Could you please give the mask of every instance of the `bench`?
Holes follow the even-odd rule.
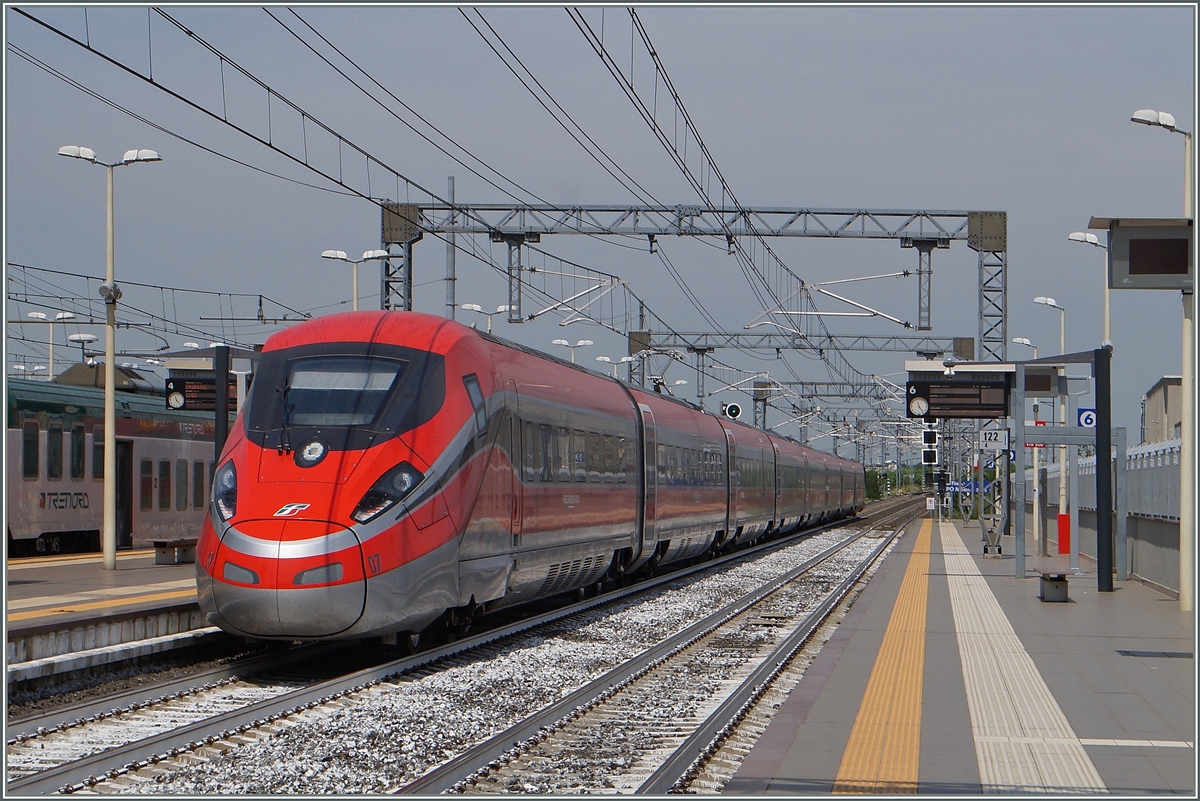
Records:
[[[155,550],[155,565],[194,563],[196,559],[196,552],[197,538],[176,538],[174,539],[159,539],[151,540],[152,546]]]
[[[1058,603],[1068,602],[1068,585],[1066,573],[1060,570],[1048,569],[1036,569],[1040,576],[1040,593],[1039,597],[1043,602]]]

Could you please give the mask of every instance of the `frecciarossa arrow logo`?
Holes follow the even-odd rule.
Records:
[[[288,503],[274,513],[273,517],[289,517],[297,515],[302,510],[309,508],[310,504],[304,503]]]

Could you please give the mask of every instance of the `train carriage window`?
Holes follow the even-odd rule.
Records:
[[[524,425],[524,470],[523,474],[525,482],[532,482],[537,480],[540,472],[540,462],[541,450],[538,444],[537,430],[535,424],[527,421]]]
[[[200,461],[193,462],[192,479],[192,497],[193,508],[200,509],[206,507],[205,478],[204,462]]]
[[[104,429],[102,425],[98,425],[93,428],[92,469],[92,474],[93,480],[103,480],[104,476]]]
[[[153,508],[153,493],[154,487],[153,464],[151,460],[147,459],[143,459],[140,463],[140,509],[147,512]]]
[[[586,466],[586,433],[580,430],[575,430],[572,437],[572,451],[574,462],[574,478],[575,482],[585,482],[587,479]]]
[[[474,409],[474,417],[476,425],[476,435],[482,435],[486,433],[487,427],[486,409],[483,395],[476,374],[470,374],[463,377],[463,381],[470,400]]]
[[[169,510],[171,503],[171,464],[169,460],[160,460],[158,468],[158,506],[159,510]]]
[[[176,485],[176,511],[185,511],[188,507],[188,462],[185,460],[176,460],[176,467],[175,475]]]
[[[571,470],[573,458],[570,432],[568,428],[558,427],[557,432],[558,440],[556,454],[556,461],[554,467],[558,482],[570,482],[572,478]]]
[[[668,468],[667,449],[665,445],[659,444],[657,447],[657,458],[658,480],[658,484],[666,484],[668,477]]]
[[[627,443],[625,437],[617,437],[616,444],[617,471],[616,476],[616,483],[626,483],[628,468],[627,462],[628,456]]]
[[[37,422],[25,422],[22,428],[23,458],[23,476],[27,479],[37,479],[39,475],[39,428]]]
[[[551,426],[540,423],[538,427],[540,458],[539,470],[541,481],[548,482],[554,481],[555,475],[555,470],[554,466],[557,461],[555,451],[557,440],[554,436]]]
[[[85,473],[85,430],[83,425],[73,425],[70,432],[70,476],[72,480],[83,480]]]
[[[604,483],[614,483],[614,475],[617,471],[616,464],[616,454],[614,438],[610,433],[603,435],[603,479]]]
[[[62,478],[63,472],[63,428],[61,424],[50,424],[47,433],[47,456],[46,475],[48,479],[57,480]]]
[[[600,435],[595,432],[588,432],[586,436],[587,448],[586,460],[587,480],[592,483],[601,483],[601,474],[603,467],[603,455]]]

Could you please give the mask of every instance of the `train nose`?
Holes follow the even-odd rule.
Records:
[[[253,520],[240,522],[224,534],[213,570],[213,597],[220,616],[231,626],[250,636],[306,638],[332,636],[353,626],[363,614],[366,595],[361,544],[352,530],[335,523],[306,520]]]

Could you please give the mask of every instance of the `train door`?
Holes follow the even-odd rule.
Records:
[[[780,468],[779,451],[777,446],[774,442],[769,440],[771,447],[771,465],[773,494],[774,500],[773,519],[775,522],[775,527],[779,528],[783,522],[781,517],[783,509],[781,494],[781,476],[782,472]]]
[[[519,547],[523,521],[523,486],[521,480],[521,471],[523,467],[522,450],[523,433],[519,416],[519,397],[515,382],[510,378],[506,383],[506,388],[511,404],[506,420],[510,450],[509,457],[512,468],[510,475],[510,485],[511,509],[510,528],[512,547],[515,549]]]
[[[657,443],[655,422],[651,409],[647,406],[639,404],[643,426],[643,497],[641,526],[643,544],[655,541],[657,534]]]
[[[736,511],[737,489],[738,480],[736,456],[736,444],[733,431],[727,428],[722,427],[724,431],[727,445],[725,464],[725,474],[727,485],[726,514],[726,542],[732,542],[736,532],[737,520]]]
[[[118,440],[116,444],[116,470],[117,474],[116,497],[116,545],[120,548],[132,548],[133,516],[133,442]]]

